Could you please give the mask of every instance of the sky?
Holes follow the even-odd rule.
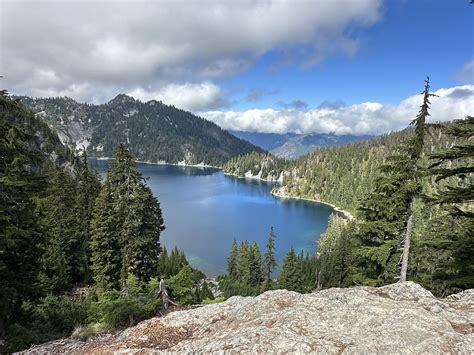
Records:
[[[405,128],[418,111],[425,78],[430,77],[432,91],[439,96],[432,99],[432,121],[447,121],[474,114],[474,6],[467,0],[252,0],[213,1],[207,0],[143,1],[80,0],[0,0],[0,63],[1,87],[15,94],[39,97],[68,96],[80,101],[98,104],[106,102],[122,92],[143,101],[158,100],[190,111],[215,122],[226,129],[279,133],[379,134]]]

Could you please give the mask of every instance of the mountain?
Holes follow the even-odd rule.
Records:
[[[292,133],[279,134],[275,133],[262,133],[256,132],[238,131],[230,130],[229,132],[238,137],[246,140],[257,146],[258,146],[268,151],[275,149],[285,144],[288,140],[298,136],[298,134]]]
[[[338,146],[359,141],[371,139],[375,137],[370,135],[363,135],[359,136],[353,135],[315,134],[303,134],[287,133],[283,134],[237,131],[230,131],[232,134],[266,150],[278,157],[290,159],[294,159],[302,155],[324,147]]]
[[[77,354],[126,353],[143,354],[164,352],[169,353],[327,353],[331,354],[350,353],[451,353],[466,354],[473,353],[472,330],[474,299],[474,290],[469,290],[442,299],[436,298],[428,291],[412,281],[380,287],[331,288],[306,295],[284,290],[269,291],[257,297],[232,297],[225,302],[171,313],[144,321],[135,326],[113,334],[106,334],[84,341],[72,338],[63,339],[30,348],[22,354],[57,354],[72,353]]]
[[[62,142],[77,149],[85,147],[91,157],[110,157],[116,146],[123,142],[140,161],[214,165],[219,166],[230,158],[252,152],[264,152],[262,149],[234,136],[213,123],[190,113],[154,100],[147,102],[142,102],[126,95],[120,94],[109,102],[101,105],[79,103],[69,97],[51,98],[40,98],[20,97],[22,102],[57,131]]]

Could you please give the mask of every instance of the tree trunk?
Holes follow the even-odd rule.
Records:
[[[400,277],[399,282],[404,282],[406,281],[408,265],[409,252],[410,248],[412,229],[413,225],[414,203],[414,198],[412,198],[410,205],[409,212],[409,216],[406,227],[405,231],[404,240],[404,244],[402,257],[402,261]]]

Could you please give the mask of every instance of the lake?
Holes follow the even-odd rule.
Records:
[[[263,255],[271,225],[276,231],[276,255],[279,268],[286,253],[292,247],[299,251],[315,252],[320,234],[325,231],[332,208],[322,204],[308,201],[280,199],[270,195],[272,184],[258,181],[227,176],[217,169],[138,163],[139,169],[144,176],[149,177],[148,185],[160,202],[166,227],[161,236],[161,243],[169,250],[176,247],[184,251],[191,265],[201,270],[209,276],[215,276],[226,273],[226,263],[234,237],[238,242],[246,240],[258,243]],[[91,165],[103,176],[108,166],[108,160],[91,160]]]

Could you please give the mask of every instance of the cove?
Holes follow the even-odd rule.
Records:
[[[226,264],[233,239],[240,241],[247,240],[251,243],[256,242],[264,254],[270,228],[274,227],[276,234],[276,255],[279,269],[287,252],[292,246],[297,251],[315,252],[320,235],[327,227],[329,215],[333,212],[331,207],[317,202],[289,199],[281,199],[271,195],[272,183],[226,176],[218,169],[136,163],[143,176],[150,178],[146,182],[160,202],[166,227],[161,236],[161,244],[169,250],[176,247],[184,251],[191,265],[201,270],[209,276],[215,276],[226,273]],[[108,168],[108,161],[91,159],[90,164],[103,176]]]

